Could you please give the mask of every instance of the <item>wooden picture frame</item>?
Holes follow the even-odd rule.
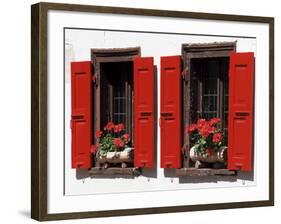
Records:
[[[49,3],[39,3],[31,6],[31,37],[32,41],[31,48],[31,114],[32,119],[31,124],[31,178],[31,218],[41,221],[67,219],[91,218],[100,217],[134,215],[164,213],[211,210],[219,209],[270,206],[274,206],[274,18],[270,17],[246,16],[190,12],[127,8],[81,5]],[[241,202],[192,205],[170,206],[161,207],[121,209],[116,210],[58,213],[48,213],[48,138],[48,133],[47,129],[48,123],[47,115],[48,109],[48,82],[47,63],[48,57],[47,53],[48,47],[48,22],[47,15],[50,10],[55,11],[80,12],[126,15],[145,16],[172,18],[183,18],[209,20],[257,23],[269,25],[269,109],[269,184],[269,191],[268,200],[246,201]],[[188,46],[183,46],[183,50],[187,55],[188,51]]]

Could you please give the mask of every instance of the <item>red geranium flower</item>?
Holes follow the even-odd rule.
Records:
[[[127,142],[131,141],[130,140],[130,135],[126,133],[126,134],[123,135],[124,140]]]
[[[210,135],[210,131],[206,128],[202,128],[200,131],[200,135],[201,135],[206,138]]]
[[[95,132],[95,136],[96,138],[100,138],[103,132],[99,130],[96,130]]]
[[[214,143],[218,143],[218,142],[222,141],[222,134],[220,133],[215,133],[213,136],[212,140]]]
[[[211,126],[212,126],[220,122],[222,120],[219,118],[215,118],[217,117],[213,118],[209,121]]]
[[[115,133],[119,132],[119,126],[117,125],[114,126],[114,131]]]
[[[186,135],[187,133],[191,133],[195,131],[197,129],[197,125],[195,124],[191,124],[188,128],[187,126],[185,131]]]
[[[200,129],[206,124],[206,119],[199,119],[197,122],[197,128]]]
[[[120,132],[124,129],[124,124],[121,123],[117,125],[114,125],[114,131],[115,133]]]
[[[124,142],[119,138],[114,138],[113,140],[113,144],[117,147],[115,148],[123,148],[124,146]]]
[[[96,153],[98,147],[96,145],[92,145],[90,149],[91,153],[94,154]]]
[[[201,135],[206,138],[212,133],[216,130],[216,128],[211,126],[210,126],[209,122],[205,122],[205,123],[199,131],[200,135]]]
[[[114,123],[112,122],[108,122],[104,129],[110,131],[114,128]]]

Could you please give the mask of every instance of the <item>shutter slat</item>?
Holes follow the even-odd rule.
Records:
[[[160,114],[161,142],[161,168],[181,168],[181,146],[182,142],[181,123],[181,56],[169,56],[167,57],[161,57],[161,110]]]
[[[71,122],[72,136],[71,140],[72,156],[72,168],[91,168],[91,151],[90,153],[92,131],[91,130],[91,76],[92,70],[91,72],[92,65],[90,61],[86,61],[84,62],[72,62],[71,65]]]
[[[136,167],[146,167],[150,168],[154,167],[155,138],[155,111],[154,107],[155,103],[155,91],[154,87],[155,83],[153,60],[153,57],[136,57],[134,60],[134,146],[135,150],[134,155],[134,162]]]
[[[228,169],[233,170],[239,170],[248,171],[252,170],[253,133],[254,104],[254,52],[244,53],[238,53],[232,52],[230,56],[229,85],[229,104],[228,137]]]

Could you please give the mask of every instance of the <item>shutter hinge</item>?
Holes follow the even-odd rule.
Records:
[[[93,75],[92,78],[93,83],[96,84],[97,82],[97,76],[95,75]]]
[[[94,75],[92,75],[92,79],[93,83],[97,86],[99,85],[99,77],[97,72],[96,71]]]
[[[188,68],[185,68],[182,72],[182,77],[185,82],[189,81],[188,80],[188,72],[189,74]]]

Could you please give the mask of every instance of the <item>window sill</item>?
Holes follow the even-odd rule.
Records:
[[[137,168],[124,168],[114,167],[103,169],[105,168],[98,167],[94,167],[89,170],[89,174],[93,176],[96,175],[105,175],[103,176],[112,175],[122,175],[133,176],[137,176],[141,175],[141,169]]]
[[[234,176],[238,173],[235,171],[234,171],[226,169],[220,169],[202,168],[183,168],[179,169],[176,169],[176,175],[179,176],[213,176],[217,175],[222,176]]]

